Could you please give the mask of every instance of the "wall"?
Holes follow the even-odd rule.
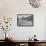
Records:
[[[29,37],[32,37],[35,34],[37,35],[37,37],[39,40],[44,40],[45,39],[45,35],[46,34],[44,30],[46,29],[44,27],[45,27],[45,21],[44,20],[45,20],[45,16],[44,15],[46,15],[45,11],[46,12],[46,8],[43,7],[40,7],[40,8],[34,8],[30,6],[29,1],[28,0],[0,0],[0,18],[6,16],[6,17],[13,17],[13,22],[12,22],[12,25],[10,31],[7,32],[10,33],[10,35],[12,35],[13,37],[16,38],[17,40],[26,40],[29,39]],[[34,26],[33,27],[17,27],[17,14],[34,14]],[[2,35],[2,33],[4,34],[2,31],[0,31],[1,32],[0,35]],[[2,38],[4,39],[2,36],[0,36],[0,39],[2,39]],[[44,33],[45,33],[45,34]]]

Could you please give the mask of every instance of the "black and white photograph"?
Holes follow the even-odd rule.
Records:
[[[17,26],[33,26],[33,14],[17,14]]]

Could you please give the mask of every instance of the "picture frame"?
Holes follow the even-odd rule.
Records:
[[[17,26],[33,26],[33,14],[17,14]]]

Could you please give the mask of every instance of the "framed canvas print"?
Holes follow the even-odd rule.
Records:
[[[17,26],[33,26],[33,14],[17,14]]]

